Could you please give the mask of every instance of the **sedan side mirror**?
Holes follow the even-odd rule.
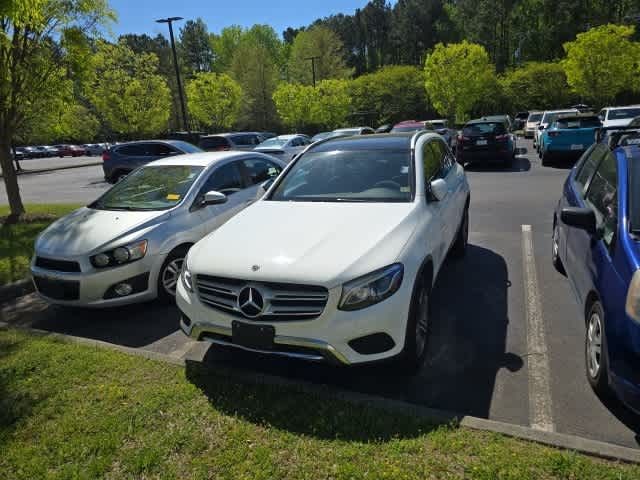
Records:
[[[227,196],[221,192],[215,191],[210,191],[204,194],[204,199],[201,205],[205,206],[221,204],[225,203],[227,200]]]
[[[596,234],[597,230],[596,225],[596,219],[594,211],[589,208],[568,207],[561,209],[561,219],[563,223],[569,226],[581,229],[592,235]]]
[[[442,201],[446,196],[448,192],[448,187],[446,183],[443,179],[436,179],[430,182],[430,191],[434,198],[438,201]]]

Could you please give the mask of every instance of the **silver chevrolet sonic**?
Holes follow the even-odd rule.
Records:
[[[31,264],[31,273],[37,292],[50,303],[73,306],[90,307],[116,306],[158,298],[164,301],[172,301],[184,258],[190,246],[217,228],[262,195],[264,186],[283,171],[284,163],[276,158],[256,152],[240,152],[229,151],[182,155],[152,162],[134,171],[92,203],[56,221],[41,233],[35,243],[35,254]]]

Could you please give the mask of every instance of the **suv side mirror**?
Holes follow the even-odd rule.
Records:
[[[566,207],[561,210],[561,219],[563,223],[569,226],[581,229],[585,231],[591,235],[595,235],[597,231],[595,214],[592,209],[588,208],[570,207]]]
[[[202,206],[216,205],[225,203],[227,200],[227,196],[221,192],[215,191],[210,191],[205,193],[203,203],[202,201]]]
[[[438,201],[442,201],[446,196],[448,192],[448,187],[446,183],[443,179],[436,179],[430,182],[430,191],[434,198]]]

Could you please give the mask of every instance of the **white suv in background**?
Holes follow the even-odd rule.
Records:
[[[408,368],[417,368],[423,361],[431,324],[429,305],[432,288],[448,252],[462,257],[467,245],[470,192],[465,174],[440,135],[423,131],[413,134],[372,135],[325,140],[314,144],[286,168],[262,198],[191,248],[176,292],[182,330],[192,338],[255,352],[349,365],[400,356]]]
[[[625,127],[635,118],[640,116],[640,105],[630,105],[632,106],[616,107],[607,107],[601,110],[598,115],[604,128],[611,127]]]

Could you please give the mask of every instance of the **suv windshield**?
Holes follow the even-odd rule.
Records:
[[[168,166],[146,166],[134,171],[88,207],[101,210],[164,210],[174,207],[181,201],[197,178],[204,167],[198,166],[172,165]]]
[[[275,201],[324,202],[410,202],[413,197],[412,192],[413,186],[409,172],[410,166],[410,152],[405,150],[362,150],[356,151],[347,150],[343,151],[317,152],[312,151],[302,155],[279,183],[269,199]]]
[[[535,114],[530,114],[527,120],[527,122],[538,122],[540,121],[542,117],[542,113],[533,113]]]
[[[640,116],[640,107],[638,108],[615,109],[609,110],[607,118],[609,120],[614,120],[636,118],[634,117]]]

